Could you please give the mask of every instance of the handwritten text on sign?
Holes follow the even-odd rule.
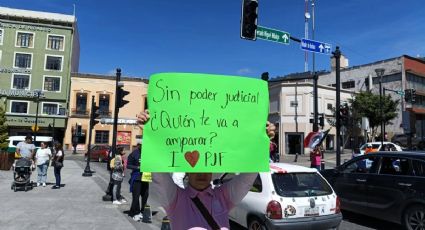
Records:
[[[268,138],[265,131],[265,126],[268,113],[268,90],[266,82],[258,79],[218,75],[175,73],[165,73],[151,76],[148,89],[148,102],[150,114],[150,119],[144,128],[142,151],[142,163],[141,170],[147,172],[251,172],[268,171]]]

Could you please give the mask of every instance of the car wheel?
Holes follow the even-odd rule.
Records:
[[[410,230],[423,229],[425,226],[425,206],[419,205],[413,205],[408,208],[405,212],[403,218],[403,224],[406,230]]]
[[[263,223],[258,218],[254,217],[250,219],[249,222],[248,226],[248,230],[265,230],[267,229]]]

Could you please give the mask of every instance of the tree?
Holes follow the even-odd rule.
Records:
[[[392,124],[391,120],[398,116],[397,111],[399,99],[393,101],[389,95],[382,98],[382,111],[383,115],[381,118],[380,105],[380,96],[369,92],[361,92],[355,96],[355,98],[349,100],[353,108],[357,113],[359,117],[369,117],[369,125],[372,130],[372,137],[374,137],[377,132],[377,128],[381,125],[381,121],[384,121],[385,125]]]
[[[4,108],[0,107],[0,150],[6,150],[8,147],[8,141],[7,143],[8,135],[8,128],[6,124],[6,121],[5,112]]]

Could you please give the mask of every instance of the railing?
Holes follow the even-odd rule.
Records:
[[[71,116],[80,117],[88,117],[89,115],[89,111],[85,108],[72,108],[71,111]]]
[[[98,114],[99,112],[99,117],[104,118],[104,117],[108,117],[110,118],[112,114],[112,111],[110,110],[103,109],[99,109]]]

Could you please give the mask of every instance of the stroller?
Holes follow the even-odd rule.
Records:
[[[32,182],[30,181],[31,171],[31,162],[29,159],[25,158],[19,158],[15,163],[13,177],[14,177],[14,181],[12,182],[11,189],[15,191],[15,192],[19,189],[23,189],[26,191],[33,188]]]

